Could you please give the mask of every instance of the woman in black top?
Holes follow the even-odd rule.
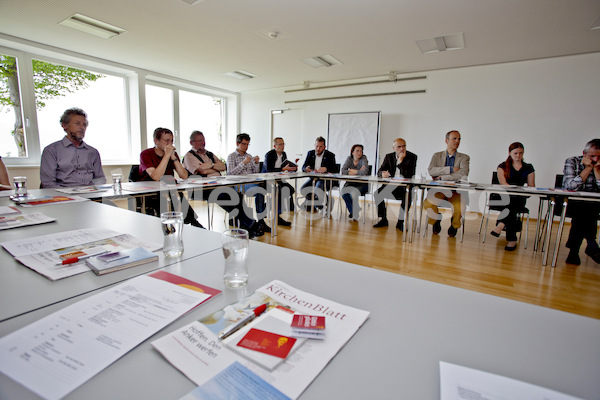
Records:
[[[507,160],[498,165],[497,172],[499,181],[501,185],[512,185],[523,186],[526,184],[530,187],[535,186],[535,171],[533,165],[523,162],[524,147],[522,143],[518,142],[514,142],[509,147],[509,155]],[[494,236],[499,237],[502,231],[506,226],[506,238],[508,242],[505,248],[508,252],[516,249],[517,243],[517,233],[520,227],[520,222],[517,217],[517,213],[525,207],[526,197],[518,196],[510,196],[510,203],[505,210],[501,211],[501,216],[508,211],[508,215],[503,218],[498,219],[496,227],[491,233]]]

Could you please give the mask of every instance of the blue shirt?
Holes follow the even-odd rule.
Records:
[[[103,171],[99,151],[83,142],[78,148],[66,136],[61,140],[53,143],[47,146],[43,151],[40,166],[40,176],[42,188],[71,187],[93,185],[106,183],[106,179]]]

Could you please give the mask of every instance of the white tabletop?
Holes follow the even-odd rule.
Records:
[[[367,398],[435,400],[439,398],[439,364],[440,360],[507,376],[587,399],[598,398],[600,388],[600,321],[567,313],[421,280],[252,241],[249,256],[250,281],[246,293],[228,289],[219,297],[193,311],[155,335],[69,395],[68,399],[138,398],[149,399],[178,399],[193,389],[194,385],[159,355],[150,345],[152,341],[216,310],[274,279],[279,279],[297,288],[371,313],[367,321],[302,395],[301,399],[363,399]],[[223,258],[220,251],[214,251],[168,266],[168,271],[219,289],[224,289],[222,282]],[[75,301],[74,299],[0,323],[0,337],[5,335]],[[28,399],[37,397],[5,376],[0,374],[0,398]]]
[[[163,256],[162,251],[156,253],[160,256],[158,261],[99,276],[90,271],[54,282],[17,262],[3,247],[0,252],[0,321],[91,291],[101,288],[173,263],[174,261]],[[89,201],[75,203],[59,204],[19,209],[24,213],[40,212],[48,216],[58,218],[55,222],[0,231],[0,242],[85,228],[105,228],[121,233],[127,233],[144,240],[162,244],[163,236],[159,218]],[[182,259],[193,257],[221,247],[220,234],[187,225],[184,228],[184,252]],[[0,205],[13,205],[11,201],[5,198],[0,198]]]

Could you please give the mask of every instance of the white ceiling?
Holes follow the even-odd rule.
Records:
[[[596,0],[207,0],[191,6],[180,0],[0,0],[0,32],[9,35],[236,92],[299,85],[305,81],[322,82],[387,75],[391,71],[402,73],[551,57],[600,51],[600,30],[589,30],[600,14],[600,1]],[[127,33],[108,41],[57,24],[76,12],[125,29]],[[466,49],[422,55],[415,41],[463,32]],[[344,64],[314,69],[303,63],[299,59],[330,53]],[[245,70],[260,77],[241,81],[223,75],[233,70]],[[281,39],[269,40],[256,31],[281,31]]]

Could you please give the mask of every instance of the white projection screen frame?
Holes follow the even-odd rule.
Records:
[[[364,146],[364,155],[366,155],[369,163],[372,167],[372,175],[376,175],[378,164],[378,147],[380,132],[380,117],[381,112],[362,112],[358,113],[332,113],[328,115],[328,134],[326,146],[328,150],[333,152],[336,157],[336,161],[341,166],[349,155],[351,149],[354,144],[360,144]]]

